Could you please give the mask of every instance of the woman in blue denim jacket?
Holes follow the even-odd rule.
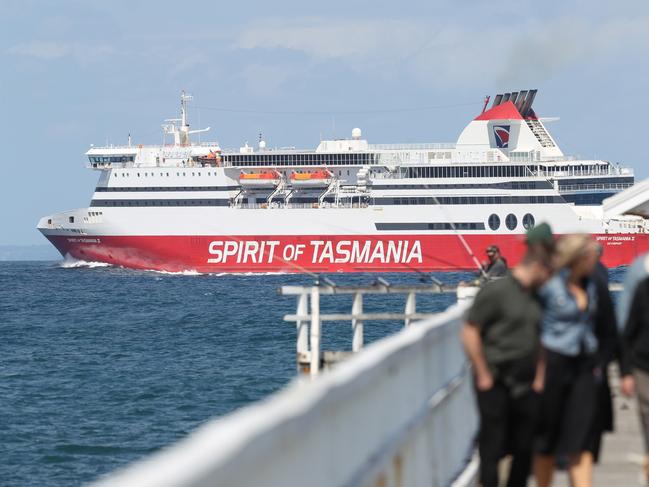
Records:
[[[592,455],[588,452],[589,436],[595,416],[598,380],[602,377],[597,365],[598,340],[595,331],[597,307],[597,287],[591,278],[598,260],[598,246],[588,235],[568,235],[557,241],[556,252],[557,273],[538,293],[544,312],[540,331],[546,366],[539,421],[539,432],[536,446],[535,473],[539,487],[550,486],[557,459],[567,460],[572,487],[586,487],[592,484]]]

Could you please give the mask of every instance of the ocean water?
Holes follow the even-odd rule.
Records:
[[[69,262],[0,262],[0,486],[59,486],[82,485],[175,441],[206,421],[267,396],[285,385],[295,374],[295,327],[281,319],[285,314],[295,313],[296,297],[281,297],[276,290],[284,284],[311,284],[314,279],[303,275],[184,275],[134,271],[100,265]],[[325,324],[322,347],[331,351],[351,348],[351,328],[349,323]],[[404,297],[381,296],[365,298],[365,310],[393,310],[402,308]],[[370,342],[400,330],[403,323],[366,323],[365,340]],[[418,297],[419,311],[441,311],[456,300],[453,295]],[[351,297],[321,297],[323,311],[350,311]],[[338,284],[371,284],[376,276],[365,274],[328,276]],[[419,283],[417,274],[387,274],[381,276],[392,283]],[[465,273],[436,274],[443,282],[451,284],[471,276]]]

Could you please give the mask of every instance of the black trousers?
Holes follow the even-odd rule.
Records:
[[[510,388],[497,380],[489,391],[477,391],[477,399],[480,418],[479,444],[480,466],[480,479],[482,487],[498,487],[498,463],[507,453],[513,457],[507,487],[525,487],[530,474],[532,458],[532,447],[535,431],[539,401],[539,396],[531,390],[518,395],[512,395]]]
[[[589,434],[593,428],[598,406],[597,401],[598,389],[603,378],[597,378],[593,372],[595,365],[594,357],[582,355],[573,357],[546,350],[546,363],[545,386],[541,400],[539,428],[537,432],[536,445],[538,453],[545,455],[553,455],[559,458],[569,457],[588,450],[589,444]]]

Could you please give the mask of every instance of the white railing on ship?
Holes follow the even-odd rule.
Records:
[[[368,149],[371,150],[450,150],[456,148],[456,143],[410,143],[400,144],[368,144]]]
[[[144,148],[177,148],[181,150],[187,150],[193,147],[219,147],[219,143],[215,141],[211,142],[191,142],[191,144],[186,146],[180,146],[173,144],[168,143],[162,144],[142,144],[120,145],[92,146],[90,150],[97,150],[120,149],[132,149],[134,150]]]
[[[612,183],[608,184],[588,184],[566,185],[559,185],[560,192],[573,191],[599,190],[602,189],[625,189],[634,185],[631,183]]]
[[[244,209],[295,209],[338,208],[366,208],[370,205],[366,202],[357,203],[358,199],[356,198],[357,201],[352,203],[348,201],[342,200],[338,203],[325,202],[323,203],[280,203],[276,202],[270,203],[233,203],[231,208]]]
[[[459,340],[463,308],[456,304],[445,312],[409,327],[394,335],[369,345],[366,349],[313,380],[302,377],[268,399],[205,425],[177,444],[97,483],[94,487],[247,486],[285,486],[307,484],[311,487],[392,486],[410,485],[449,486],[461,473],[472,451],[477,422],[469,370]]]

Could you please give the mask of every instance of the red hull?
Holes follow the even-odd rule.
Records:
[[[49,239],[64,257],[66,253],[79,260],[98,261],[131,268],[176,272],[190,270],[201,272],[380,272],[474,270],[476,265],[456,235],[324,236],[244,236],[240,237],[206,236],[116,236],[74,237],[49,235]],[[604,248],[603,263],[609,267],[629,264],[637,255],[649,251],[649,236],[641,234],[594,235]],[[484,260],[484,249],[491,244],[498,245],[510,264],[516,264],[525,249],[521,235],[464,235],[466,242],[480,260]]]

